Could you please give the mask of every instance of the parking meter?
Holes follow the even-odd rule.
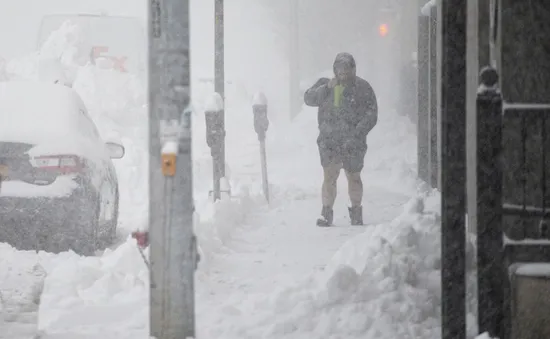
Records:
[[[254,129],[258,136],[258,139],[260,143],[260,151],[262,175],[262,185],[264,194],[267,202],[269,203],[269,188],[267,166],[267,158],[265,141],[266,137],[266,133],[269,126],[269,121],[267,115],[267,105],[268,105],[266,97],[262,92],[259,92],[254,95],[252,104],[254,120]]]
[[[261,141],[265,140],[266,135],[269,125],[269,121],[267,115],[267,100],[265,96],[262,92],[258,92],[253,99],[253,103],[254,127],[255,131],[258,135],[258,139]]]
[[[211,148],[211,155],[214,156],[221,154],[223,143],[225,138],[224,119],[224,105],[223,100],[220,94],[214,93],[207,104],[205,112],[206,132],[207,145]]]
[[[218,200],[221,199],[221,193],[220,180],[224,175],[224,170],[225,166],[224,159],[224,144],[225,140],[224,113],[224,104],[223,99],[219,93],[214,93],[207,103],[205,111],[206,135],[207,143],[211,150],[212,161],[213,165],[213,192],[212,190],[214,200]]]

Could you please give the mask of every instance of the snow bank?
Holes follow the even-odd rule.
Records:
[[[494,338],[490,337],[488,333],[486,332],[476,337],[475,339],[497,339],[499,338]]]
[[[241,311],[245,314],[257,314],[248,320],[245,326],[231,325],[238,322],[229,317],[223,320],[223,325],[231,337],[294,338],[437,338],[440,333],[438,315],[439,299],[439,260],[436,249],[439,237],[439,217],[436,213],[424,210],[423,199],[413,199],[406,207],[402,215],[390,223],[367,228],[364,233],[346,243],[333,257],[327,265],[323,274],[292,287],[283,287],[274,292],[270,299],[259,304],[242,306]]]
[[[45,275],[45,271],[39,262],[38,254],[31,252],[19,252],[8,245],[0,243],[0,338],[19,338],[25,334],[29,339],[36,333],[37,327],[38,305],[43,286]]]
[[[68,335],[72,333],[75,337],[83,338],[91,334],[108,338],[131,336],[144,337],[148,330],[148,308],[149,274],[146,266],[140,255],[134,240],[129,239],[114,251],[108,251],[101,257],[93,257],[83,258],[75,254],[67,253],[63,255],[64,259],[51,267],[45,283],[39,310],[39,329],[48,335],[54,337],[59,334]]]
[[[72,83],[79,67],[86,65],[89,59],[89,51],[91,47],[86,42],[86,33],[79,26],[74,24],[69,21],[64,23],[60,28],[52,33],[39,50],[24,57],[11,60],[6,64],[6,73],[11,80],[21,79],[28,80],[34,80],[50,82],[57,79],[68,85]]]
[[[322,273],[292,286],[282,286],[272,292],[270,298],[251,297],[237,305],[220,305],[233,308],[232,312],[226,312],[218,318],[215,331],[205,330],[205,337],[215,337],[223,333],[224,338],[319,338],[370,338],[391,339],[440,338],[440,232],[439,193],[433,192],[425,197],[421,196],[413,198],[404,206],[403,213],[393,221],[367,228],[364,233],[350,240],[336,252]],[[474,336],[474,328],[469,328],[470,335]],[[470,313],[469,320],[473,319]]]
[[[149,330],[148,325],[149,272],[137,248],[135,240],[129,238],[115,250],[107,250],[103,256],[84,258],[72,253],[62,253],[62,259],[47,267],[48,275],[45,281],[39,312],[39,330],[45,334],[44,338],[78,337],[83,338],[145,338]],[[230,236],[232,231],[241,224],[250,209],[255,203],[253,198],[245,196],[234,200],[226,199],[214,205],[200,205],[195,227],[199,242],[201,258],[198,275],[199,284],[203,278],[213,254],[224,248],[224,243]]]

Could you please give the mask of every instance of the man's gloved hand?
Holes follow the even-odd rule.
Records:
[[[332,78],[327,85],[327,87],[332,89],[333,88],[337,85],[338,85],[338,79],[336,78]]]

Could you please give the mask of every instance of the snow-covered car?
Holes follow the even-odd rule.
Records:
[[[105,142],[101,137],[80,96],[70,87],[42,82],[18,82],[0,82],[0,242],[5,242],[19,249],[44,250],[54,253],[69,250],[85,255],[92,255],[99,247],[108,245],[116,236],[119,197],[117,176],[112,160],[123,158],[125,150],[123,146],[115,142]]]

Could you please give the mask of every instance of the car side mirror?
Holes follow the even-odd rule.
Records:
[[[125,149],[123,145],[113,142],[106,142],[105,144],[109,153],[110,158],[113,159],[120,159],[124,157],[125,153]]]

